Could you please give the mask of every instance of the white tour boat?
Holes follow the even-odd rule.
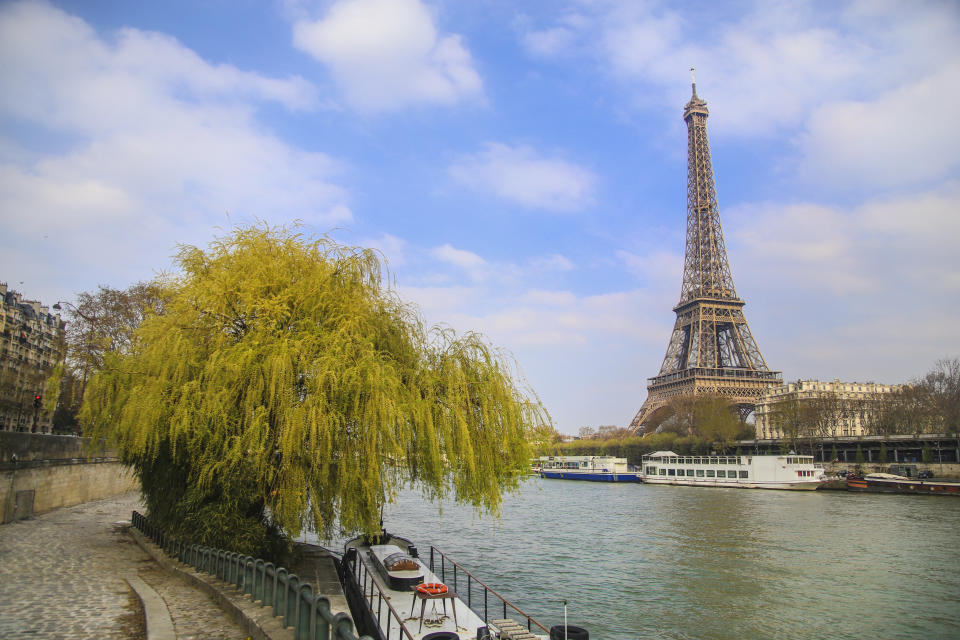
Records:
[[[694,486],[804,490],[816,490],[826,479],[822,464],[814,463],[813,456],[796,454],[776,455],[733,455],[681,456],[671,451],[658,451],[642,457],[641,476],[643,483]]]

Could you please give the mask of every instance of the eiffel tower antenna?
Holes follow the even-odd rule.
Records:
[[[688,131],[688,172],[686,245],[680,301],[674,308],[676,321],[659,374],[649,379],[648,396],[629,426],[636,433],[660,422],[671,399],[682,396],[717,395],[728,399],[744,417],[750,413],[762,392],[769,386],[782,383],[780,372],[770,370],[756,344],[742,310],[746,303],[736,295],[722,231],[706,126],[708,114],[707,103],[697,95],[694,71],[691,67],[692,95],[683,112]]]

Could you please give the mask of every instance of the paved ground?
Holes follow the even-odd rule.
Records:
[[[181,579],[166,573],[118,527],[120,521],[129,521],[131,510],[140,508],[138,493],[55,510],[35,518],[0,526],[0,639],[28,638],[63,639],[95,638],[124,640],[146,638],[142,607],[123,576],[138,575],[158,592],[167,604],[179,639],[241,640],[248,637],[213,601]]]

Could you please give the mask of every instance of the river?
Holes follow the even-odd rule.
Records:
[[[857,494],[834,491],[800,492],[596,483],[532,478],[515,494],[507,495],[500,520],[477,516],[471,508],[444,502],[441,509],[409,490],[384,512],[386,529],[412,539],[424,551],[431,543],[548,627],[562,622],[564,599],[568,601],[569,623],[588,629],[592,640],[709,639],[960,638],[960,497]]]

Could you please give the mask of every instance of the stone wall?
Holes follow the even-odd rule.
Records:
[[[89,440],[71,436],[27,433],[23,432],[0,431],[0,464],[13,461],[14,455],[19,462],[38,460],[57,460],[85,458],[91,450]],[[111,451],[100,455],[112,455]]]
[[[865,473],[886,473],[892,464],[907,464],[916,467],[918,471],[931,471],[935,478],[956,481],[960,478],[960,464],[954,463],[921,463],[917,462],[901,463],[864,463],[859,465],[854,462],[841,462],[839,463],[826,463],[824,467],[827,474],[832,475],[841,470],[852,471],[859,467]]]
[[[131,471],[108,452],[97,452],[95,456],[89,455],[89,443],[75,437],[7,432],[0,432],[0,522],[4,523],[55,509],[124,493],[139,488],[139,482]]]

